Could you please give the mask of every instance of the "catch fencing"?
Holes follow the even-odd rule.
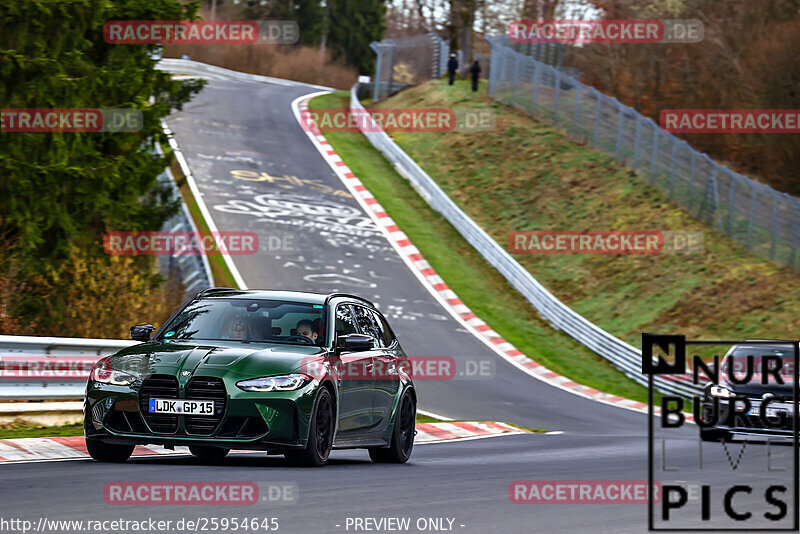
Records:
[[[707,155],[694,149],[685,141],[663,130],[652,120],[633,109],[585,84],[561,70],[514,50],[506,36],[488,38],[491,46],[491,63],[488,95],[560,129],[578,141],[590,144],[630,168],[682,206],[691,214],[745,247],[754,254],[798,269],[797,249],[800,226],[800,203],[798,198],[772,189],[711,160]]]
[[[442,215],[481,255],[507,279],[512,286],[526,298],[542,317],[549,321],[553,328],[563,331],[588,348],[608,361],[637,383],[647,386],[648,377],[642,373],[642,355],[640,350],[598,327],[565,305],[544,287],[501,246],[456,205],[429,175],[383,131],[376,124],[366,125],[359,121],[359,126],[371,144],[383,154],[401,176],[407,179],[432,208]],[[701,394],[701,387],[693,384],[689,375],[656,375],[654,379],[654,387],[663,393],[690,397]],[[357,83],[351,90],[351,111],[363,117],[367,112],[358,97],[359,88]]]
[[[434,33],[421,35],[388,39],[378,42],[373,42],[369,45],[377,54],[372,98],[376,102],[382,100],[401,88],[410,85],[415,85],[427,80],[438,78],[446,72],[449,46],[444,40]]]

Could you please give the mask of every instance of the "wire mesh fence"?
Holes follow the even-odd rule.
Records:
[[[711,160],[708,156],[692,148],[688,143],[661,129],[654,121],[556,68],[511,48],[503,38],[490,38],[491,58],[489,93],[491,97],[523,111],[564,131],[576,140],[590,144],[632,169],[649,182],[666,193],[695,217],[706,222],[755,254],[798,269],[797,254],[800,206],[797,198],[772,189]]]
[[[389,39],[369,44],[377,54],[375,74],[373,85],[373,100],[378,101],[384,99],[394,92],[408,85],[415,85],[442,75],[446,70],[449,47],[445,41],[433,32],[421,35]]]

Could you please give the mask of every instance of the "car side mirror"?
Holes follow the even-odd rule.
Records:
[[[363,334],[354,333],[343,336],[337,336],[337,349],[344,350],[342,351],[356,352],[369,350],[373,348],[373,337]]]
[[[150,324],[143,324],[141,325],[135,325],[130,328],[130,336],[132,340],[145,342],[150,341],[152,334],[155,330],[154,326]]]

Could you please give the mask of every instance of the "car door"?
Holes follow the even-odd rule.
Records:
[[[393,395],[399,386],[399,379],[396,368],[396,360],[386,342],[385,332],[380,315],[370,308],[358,305],[353,306],[357,323],[362,334],[369,335],[373,340],[373,350],[369,352],[372,360],[371,384],[374,390],[372,411],[373,423],[373,430],[378,431],[384,430],[388,425],[394,400]]]
[[[377,311],[371,310],[380,339],[380,349],[373,358],[373,371],[376,376],[373,409],[375,416],[379,418],[379,422],[375,431],[384,431],[389,424],[396,399],[401,385],[398,367],[402,353],[400,346],[384,317]]]
[[[373,410],[374,385],[369,376],[373,356],[371,351],[349,352],[340,351],[334,363],[339,370],[340,387],[339,418],[339,433],[344,435],[367,431],[375,422]],[[350,304],[342,303],[337,305],[335,313],[335,332],[334,343],[337,337],[360,332],[357,326],[355,315]]]

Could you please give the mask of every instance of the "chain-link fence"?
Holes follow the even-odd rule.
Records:
[[[652,120],[560,70],[514,50],[501,38],[491,38],[491,63],[488,92],[492,98],[506,103],[561,129],[579,141],[590,143],[599,150],[614,157],[662,190],[692,214],[760,256],[797,268],[797,254],[800,207],[798,199],[734,172],[694,149],[686,142],[663,130]]]
[[[427,80],[437,78],[443,74],[446,70],[449,47],[445,41],[433,32],[428,34],[390,39],[371,43],[371,48],[377,53],[376,66],[373,87],[373,100],[378,101],[384,99],[394,92],[408,85],[415,85]]]

